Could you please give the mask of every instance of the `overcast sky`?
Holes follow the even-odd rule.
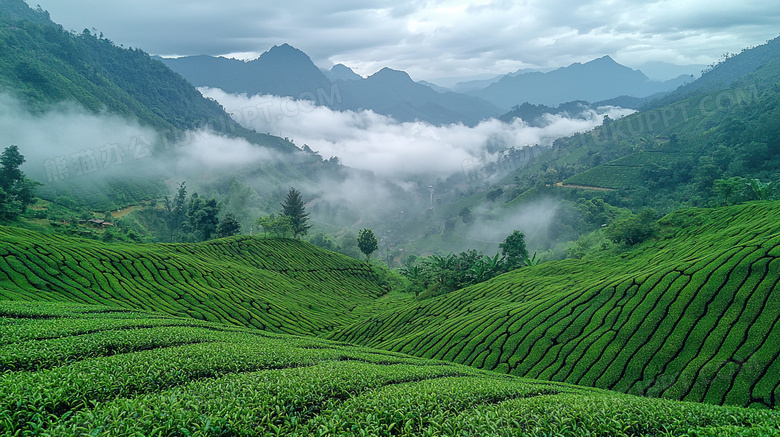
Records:
[[[680,65],[712,63],[726,52],[737,52],[746,46],[757,45],[780,35],[780,0],[530,0],[508,1],[300,0],[278,1],[256,0],[26,0],[32,5],[39,4],[51,13],[52,19],[71,31],[94,27],[116,43],[164,56],[206,54],[252,59],[276,44],[287,43],[305,51],[320,68],[343,62],[365,77],[386,66],[407,71],[416,80],[435,80],[448,77],[490,76],[530,67],[559,67],[608,55],[625,65],[640,69],[645,62],[663,61]]]

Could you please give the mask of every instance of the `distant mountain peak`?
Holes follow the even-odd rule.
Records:
[[[299,51],[301,51],[287,43],[283,43],[280,45],[275,45],[268,51],[279,50]]]
[[[350,68],[340,63],[333,66],[330,71],[336,78],[344,80],[359,80],[363,78],[356,73]]]
[[[297,68],[316,68],[308,55],[304,52],[286,43],[279,45],[275,45],[266,52],[262,54],[257,60],[270,65],[288,65],[291,63],[297,66]]]
[[[264,55],[283,56],[301,56],[309,59],[308,55],[307,55],[302,51],[286,43],[279,45],[275,45],[272,47],[265,53],[261,57]]]
[[[405,81],[413,82],[410,76],[405,71],[397,70],[392,69],[388,67],[385,67],[380,70],[369,77],[369,78],[378,79],[400,81]]]

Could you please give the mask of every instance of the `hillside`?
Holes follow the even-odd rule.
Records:
[[[780,376],[777,367],[780,354],[780,211],[780,202],[765,202],[718,209],[684,210],[663,218],[661,238],[622,253],[579,260],[552,262],[511,272],[489,281],[437,298],[421,301],[373,316],[331,336],[335,339],[424,357],[446,360],[513,375],[565,382],[654,397],[742,406],[777,407]]]
[[[97,242],[43,234],[9,227],[0,227],[0,299],[66,302],[107,305],[151,311],[273,331],[300,334],[324,334],[346,324],[354,322],[388,304],[388,298],[379,298],[388,291],[379,284],[381,277],[363,263],[345,256],[323,250],[301,241],[237,237],[197,244],[105,244]]]
[[[747,76],[763,67],[768,63],[780,57],[780,36],[758,46],[744,49],[738,54],[728,54],[723,56],[720,62],[711,66],[704,72],[700,78],[693,82],[680,87],[668,95],[654,103],[651,107],[658,107],[673,101],[683,99],[697,93],[730,88],[734,82]]]
[[[634,397],[568,385],[508,377],[461,366],[309,338],[278,335],[150,313],[82,305],[0,302],[0,433],[7,435],[217,435],[375,435],[379,436],[462,435],[486,436],[511,435],[623,436],[634,435],[774,435],[780,430],[778,413]]]
[[[553,145],[506,172],[489,173],[496,180],[488,190],[502,188],[505,211],[541,200],[554,199],[574,208],[580,199],[598,197],[611,205],[636,211],[649,207],[667,214],[681,208],[723,206],[727,201],[716,185],[718,179],[741,178],[746,182],[756,179],[765,184],[776,182],[780,176],[780,89],[776,86],[780,78],[780,56],[769,56],[772,47],[759,46],[749,49],[715,66],[692,85],[695,92],[670,95],[643,105],[637,112],[619,119],[606,119],[603,125],[582,134],[556,140]],[[776,197],[780,192],[756,193],[744,184],[728,199],[730,203]],[[527,104],[518,106],[504,117],[508,121],[517,116],[533,119],[545,107]],[[715,83],[710,77],[726,77],[737,71],[746,72],[724,86],[697,86],[699,80]],[[460,202],[475,207],[493,204],[481,200],[479,192]],[[556,227],[579,226],[575,218],[567,225]],[[592,187],[606,190],[599,191],[575,188]],[[750,61],[748,66],[740,66],[743,61]],[[766,44],[773,47],[774,40]]]
[[[1,0],[0,5],[0,92],[8,93],[26,103],[31,111],[43,111],[55,103],[71,101],[76,102],[91,112],[98,113],[104,111],[138,121],[167,135],[172,135],[179,130],[195,129],[207,124],[216,132],[232,137],[243,137],[253,143],[289,152],[295,150],[294,146],[276,137],[256,133],[245,129],[232,120],[218,103],[205,98],[183,78],[141,50],[116,46],[109,40],[86,30],[79,34],[70,33],[48,19],[47,13],[30,9],[23,0]]]
[[[594,132],[589,138],[610,148],[622,141],[634,142],[633,147],[624,147],[619,158],[588,169],[565,180],[566,184],[637,190],[645,189],[657,194],[648,202],[665,201],[668,196],[677,201],[699,197],[713,198],[712,183],[715,178],[743,177],[771,181],[777,179],[779,142],[777,136],[780,117],[780,91],[774,85],[779,77],[780,58],[775,57],[725,88],[684,94],[686,98],[655,109],[648,109],[629,116]],[[728,61],[711,72],[716,74],[722,68],[732,68]],[[707,205],[701,201],[697,206]]]

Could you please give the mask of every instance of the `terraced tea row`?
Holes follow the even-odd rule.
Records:
[[[0,435],[215,435],[375,435],[379,436],[466,435],[611,435],[745,435],[773,435],[780,431],[780,413],[647,399],[556,383],[542,382],[501,375],[459,365],[346,345],[319,339],[266,333],[205,322],[197,322],[158,315],[99,307],[0,301],[0,326],[7,332],[16,325],[26,334],[0,348],[0,362],[23,361],[24,356],[44,356],[46,351],[60,351],[59,345],[90,337],[83,348],[50,360],[45,367],[30,371],[5,369],[0,375]],[[93,354],[120,337],[127,347],[110,356]],[[99,322],[106,327],[85,333],[84,329]],[[182,340],[181,344],[168,343],[171,338]]]
[[[255,327],[270,331],[303,334],[321,334],[357,320],[363,315],[387,304],[387,299],[377,299],[387,291],[379,285],[380,277],[362,262],[297,241],[240,237],[199,244],[167,245],[107,245],[102,243],[41,234],[14,228],[0,228],[0,299],[74,302],[92,304],[117,305],[126,308],[163,312],[167,314]]]
[[[553,262],[513,272],[451,294],[382,313],[332,335],[336,339],[428,358],[442,359],[509,374],[596,387],[646,396],[744,406],[774,407],[780,404],[780,223],[780,202],[751,204],[714,210],[688,210],[667,217],[660,223],[665,230],[661,239],[634,249],[625,254],[594,259]]]

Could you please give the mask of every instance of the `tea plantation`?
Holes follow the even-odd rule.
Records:
[[[378,314],[332,335],[333,339],[430,358],[440,359],[513,375],[590,386],[643,396],[770,409],[780,404],[780,202],[762,202],[711,210],[705,209],[684,210],[663,218],[659,238],[623,253],[582,260],[567,260],[521,269],[459,291]]]
[[[623,252],[608,252],[591,258],[546,263],[510,272],[493,280],[431,299],[417,300],[387,292],[383,277],[363,263],[298,241],[237,237],[197,244],[122,245],[101,243],[0,227],[0,435],[571,435],[779,435],[780,359],[780,202],[758,202],[725,208],[683,210],[661,219],[658,238]]]
[[[222,322],[271,331],[301,334],[322,334],[349,323],[388,304],[385,288],[378,285],[380,277],[364,263],[338,254],[321,250],[310,244],[294,240],[266,239],[237,237],[200,244],[112,245],[97,242],[42,234],[11,227],[0,227],[0,299],[67,302],[110,305],[133,309],[149,310],[198,319]]]
[[[741,435],[768,436],[780,433],[780,414],[771,411],[643,398],[551,382],[536,381],[477,370],[471,367],[417,358],[327,341],[112,307],[54,303],[1,302],[0,314],[0,435],[103,436],[312,436],[335,435],[416,436],[530,436],[549,435],[572,436],[685,435],[708,436]]]

